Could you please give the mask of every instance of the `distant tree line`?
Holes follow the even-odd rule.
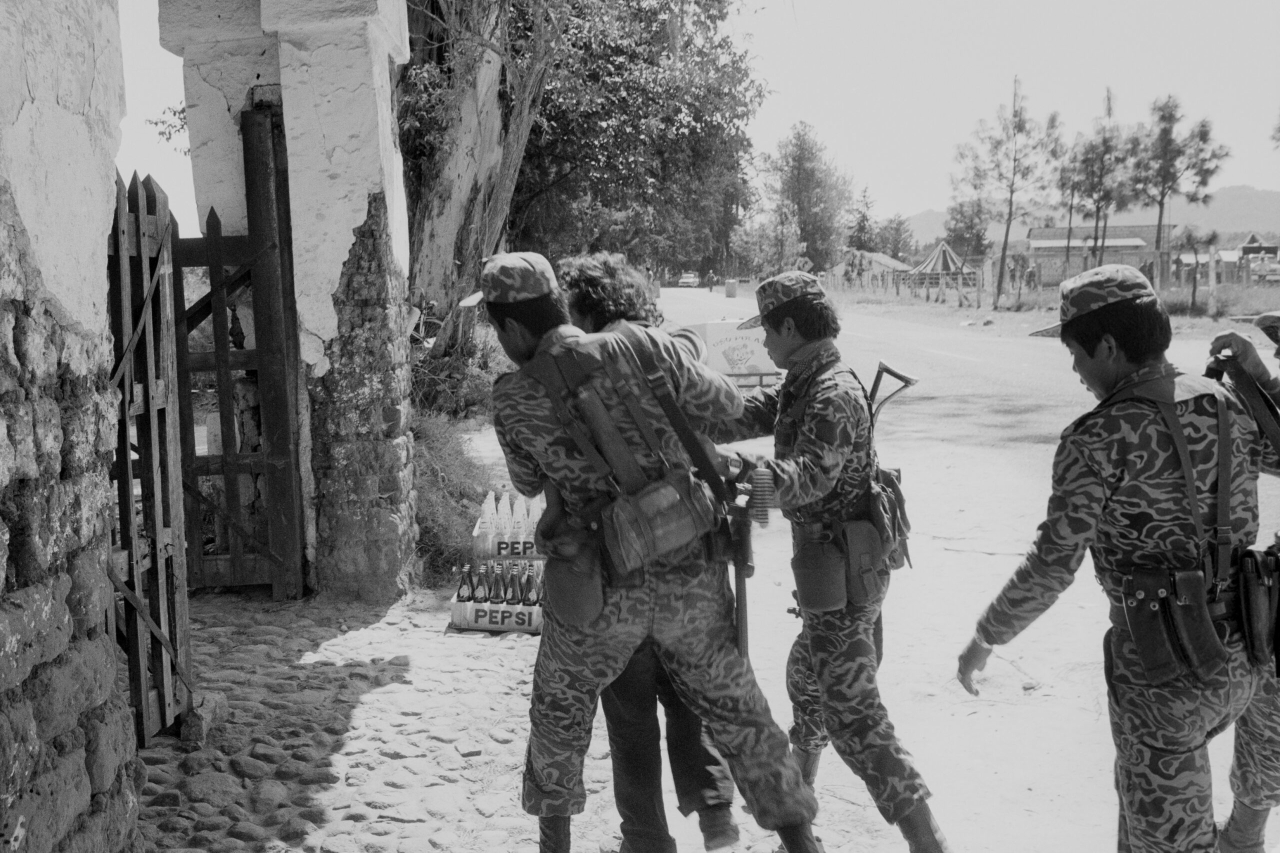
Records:
[[[987,226],[1000,222],[1004,227],[993,306],[998,308],[1004,289],[1006,272],[1015,268],[1007,255],[1012,224],[1055,223],[1059,216],[1065,218],[1069,236],[1064,258],[1069,262],[1074,229],[1091,230],[1087,261],[1095,266],[1104,262],[1110,215],[1132,209],[1157,210],[1156,256],[1172,247],[1163,245],[1165,215],[1169,201],[1178,196],[1195,205],[1210,202],[1209,186],[1230,150],[1215,141],[1209,119],[1186,123],[1178,98],[1171,94],[1152,103],[1149,122],[1126,127],[1115,121],[1112,92],[1107,89],[1103,110],[1089,133],[1078,133],[1068,145],[1056,113],[1040,121],[1031,116],[1017,79],[1011,105],[999,107],[994,125],[980,120],[972,141],[957,147],[958,172],[953,175],[953,199],[946,219],[946,239],[964,254],[983,255],[992,248],[986,238]],[[1211,241],[1189,229],[1178,237],[1179,246],[1199,251]],[[1156,285],[1160,287],[1165,271],[1163,262],[1155,266]]]

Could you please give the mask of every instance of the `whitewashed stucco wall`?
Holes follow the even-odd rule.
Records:
[[[125,107],[117,0],[1,0],[0,5],[0,179],[9,183],[41,277],[45,294],[15,292],[18,285],[13,272],[0,267],[0,297],[31,300],[41,296],[52,296],[51,308],[64,314],[58,320],[78,326],[91,334],[108,330],[105,248],[114,208],[114,157],[119,147],[120,123]]]
[[[160,0],[161,44],[182,57],[195,186],[202,231],[209,207],[216,207],[226,234],[246,234],[242,145],[239,133],[239,115],[251,86],[280,84],[289,161],[295,287],[302,359],[320,376],[329,368],[323,347],[338,334],[338,319],[332,302],[341,271],[354,242],[353,230],[364,222],[371,193],[385,194],[394,258],[404,272],[408,269],[408,227],[392,97],[394,64],[408,59],[407,8],[404,0]]]

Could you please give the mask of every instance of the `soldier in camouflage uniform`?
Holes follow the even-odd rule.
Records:
[[[1219,836],[1219,853],[1264,853],[1265,827],[1272,809],[1280,805],[1280,688],[1271,670],[1266,670],[1251,704],[1251,713],[1237,721],[1237,728],[1254,728],[1246,737],[1237,737],[1231,781],[1234,799],[1232,811]],[[1280,378],[1273,376],[1259,355],[1252,341],[1236,332],[1226,332],[1217,336],[1211,346],[1211,356],[1229,351],[1253,377],[1263,392],[1280,406]],[[1280,359],[1280,312],[1267,312],[1255,318],[1254,322],[1276,347],[1275,356]],[[1275,532],[1276,543],[1280,546],[1280,532]]]
[[[562,618],[549,595],[532,688],[529,735],[522,798],[525,810],[539,816],[541,853],[568,853],[570,817],[584,809],[583,763],[599,693],[622,671],[638,647],[650,639],[677,692],[707,725],[761,827],[776,830],[788,851],[819,852],[809,825],[817,808],[748,665],[735,649],[731,598],[725,562],[709,558],[705,542],[697,540],[662,555],[643,568],[636,584],[604,587],[602,608],[583,626]],[[481,290],[463,302],[484,301],[502,347],[521,369],[498,378],[493,389],[494,423],[514,487],[529,497],[546,489],[563,500],[564,522],[541,531],[553,550],[589,523],[588,506],[615,493],[603,474],[592,466],[558,419],[546,389],[525,369],[542,351],[587,357],[587,335],[570,324],[561,290],[546,259],[534,253],[513,253],[488,258],[481,275]],[[694,428],[741,413],[741,398],[733,384],[688,356],[669,336],[655,329],[639,329]],[[648,447],[618,390],[597,367],[588,380],[648,478],[658,479],[665,465]],[[593,336],[590,352],[632,378],[627,387],[646,387],[640,368],[624,357],[620,335]],[[688,465],[688,455],[651,394],[638,397],[661,440],[662,456]]]
[[[1072,354],[1074,371],[1101,403],[1065,430],[1055,457],[1047,519],[1039,527],[1032,549],[978,622],[974,637],[959,658],[958,679],[974,695],[973,674],[984,667],[994,645],[1008,643],[1049,607],[1071,583],[1087,549],[1092,555],[1097,577],[1112,605],[1112,625],[1103,642],[1112,732],[1116,748],[1115,782],[1119,800],[1118,850],[1124,853],[1212,853],[1220,848],[1213,820],[1208,740],[1236,722],[1232,788],[1252,804],[1269,807],[1277,801],[1276,724],[1269,705],[1250,701],[1275,678],[1270,669],[1250,664],[1239,625],[1237,568],[1225,569],[1223,590],[1210,596],[1209,613],[1226,653],[1225,663],[1201,680],[1188,671],[1169,680],[1148,678],[1126,619],[1126,585],[1137,571],[1198,564],[1203,543],[1197,542],[1178,450],[1158,406],[1172,404],[1188,446],[1198,506],[1206,530],[1217,524],[1217,490],[1230,488],[1230,543],[1244,548],[1253,544],[1258,532],[1257,478],[1264,463],[1272,469],[1278,459],[1233,391],[1215,382],[1179,373],[1164,357],[1172,335],[1168,317],[1145,277],[1132,267],[1108,264],[1062,283],[1060,324],[1040,333],[1057,334]],[[1218,400],[1230,414],[1231,483],[1218,483]]]
[[[772,361],[788,373],[779,387],[758,390],[746,398],[743,416],[713,425],[709,434],[718,441],[732,441],[772,434],[776,438],[774,459],[756,459],[723,451],[739,481],[757,467],[771,472],[778,503],[791,523],[797,550],[807,538],[839,536],[845,522],[867,518],[873,479],[878,469],[867,395],[856,374],[842,362],[834,341],[840,324],[816,277],[793,270],[763,282],[756,291],[760,314],[742,327],[765,326],[765,346]],[[927,803],[930,792],[894,732],[876,685],[879,651],[877,625],[889,580],[890,566],[886,560],[874,569],[877,591],[867,600],[850,600],[838,609],[822,612],[801,608],[803,626],[788,659],[788,690],[794,711],[791,739],[809,784],[813,784],[821,751],[830,739],[841,758],[865,783],[884,819],[900,828],[913,853],[948,850]]]
[[[680,812],[686,816],[696,811],[706,851],[728,847],[739,841],[739,831],[732,817],[733,781],[727,764],[710,743],[701,721],[675,691],[651,641],[646,641],[638,648],[622,672],[601,694],[601,704],[608,730],[616,806],[621,820],[622,843],[618,853],[676,853],[676,843],[668,831],[662,788],[661,735],[656,711],[659,702],[664,710],[667,752]],[[557,265],[560,286],[564,289],[571,321],[586,332],[608,331],[619,321],[661,326],[663,315],[647,292],[647,282],[620,254],[596,253],[563,259]],[[705,343],[687,330],[675,330],[672,337],[699,362],[705,361]]]

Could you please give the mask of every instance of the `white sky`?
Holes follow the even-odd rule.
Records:
[[[1102,113],[1106,87],[1112,86],[1118,122],[1145,121],[1152,101],[1169,94],[1178,96],[1188,119],[1210,118],[1216,136],[1234,152],[1212,185],[1219,188],[1240,183],[1280,191],[1280,154],[1268,139],[1280,115],[1280,3],[1276,0],[1133,0],[904,0],[744,0],[746,9],[735,21],[733,31],[755,56],[756,77],[765,79],[771,94],[750,129],[757,150],[773,152],[795,122],[807,121],[840,167],[871,192],[878,218],[947,207],[956,145],[969,139],[979,119],[993,120],[999,104],[1010,102],[1014,75],[1019,76],[1031,113],[1041,119],[1058,110],[1070,140]]]
[[[750,129],[757,150],[772,152],[794,123],[807,120],[840,167],[871,192],[878,218],[947,207],[956,145],[969,138],[979,118],[994,118],[997,106],[1010,100],[1013,76],[1019,75],[1030,110],[1040,118],[1057,109],[1071,139],[1101,114],[1106,87],[1111,85],[1120,123],[1145,120],[1151,101],[1170,93],[1178,96],[1189,119],[1208,118],[1233,153],[1214,184],[1219,188],[1240,183],[1280,191],[1280,155],[1268,138],[1280,115],[1280,2],[1272,0],[1084,0],[1057,4],[1038,0],[745,0],[745,10],[732,21],[732,32],[752,53],[757,74],[771,91]],[[189,164],[144,123],[182,100],[181,61],[158,46],[157,0],[119,0],[125,63],[127,110],[118,165],[127,182],[132,171],[154,175],[169,194],[185,234],[197,233]]]

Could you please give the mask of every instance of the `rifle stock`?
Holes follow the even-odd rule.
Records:
[[[751,535],[751,519],[745,503],[735,502],[729,505],[729,528],[731,536],[735,579],[735,602],[737,638],[738,649],[744,660],[749,660],[749,624],[747,602],[747,581],[754,573],[753,553]]]

